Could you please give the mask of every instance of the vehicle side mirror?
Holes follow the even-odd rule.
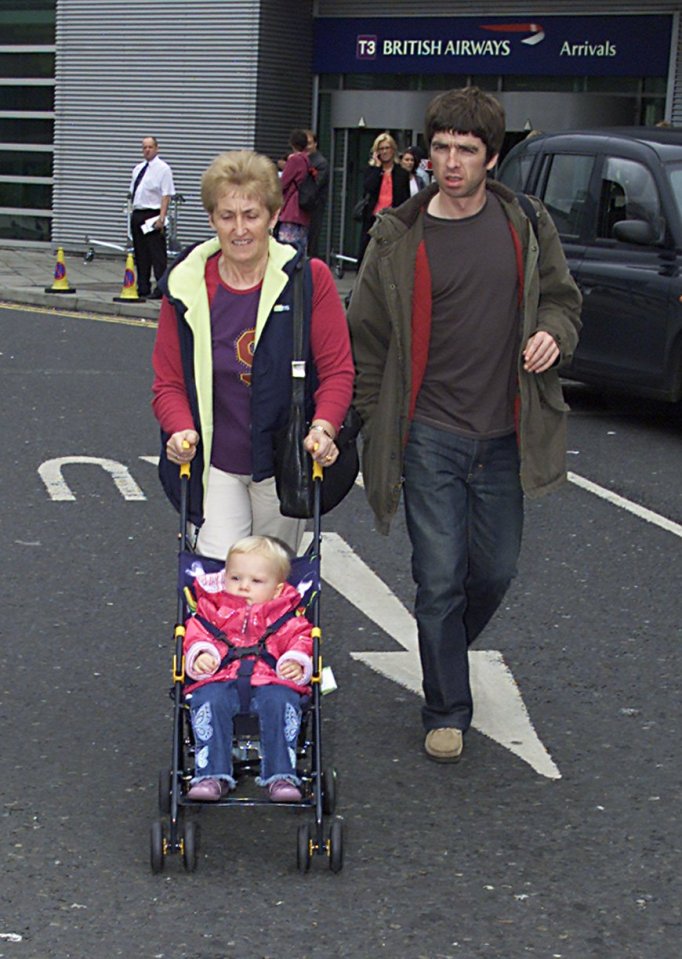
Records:
[[[647,221],[639,220],[624,220],[617,223],[613,226],[613,235],[616,240],[639,245],[653,245],[657,242],[658,236],[652,224]]]

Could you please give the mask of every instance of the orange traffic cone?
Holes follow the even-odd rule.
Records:
[[[132,253],[127,253],[123,285],[120,295],[112,299],[116,302],[128,302],[132,301],[141,302],[145,302],[144,298],[139,296],[137,287],[134,263],[134,258]]]
[[[63,248],[59,247],[57,251],[57,259],[54,274],[54,281],[51,287],[44,288],[46,293],[51,293],[66,294],[75,293],[76,289],[70,286],[67,278],[64,254]]]

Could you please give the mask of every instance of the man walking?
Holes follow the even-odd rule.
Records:
[[[327,201],[329,185],[329,162],[318,149],[317,134],[311,130],[307,130],[307,151],[309,163],[316,172],[317,199],[312,212],[308,232],[308,256],[313,257],[323,257],[324,251],[320,244],[320,237],[322,222]]]
[[[380,531],[387,533],[404,486],[407,526],[411,544],[424,698],[425,753],[435,762],[456,762],[473,714],[467,650],[493,616],[516,572],[523,525],[523,492],[532,497],[555,489],[565,481],[566,411],[556,367],[571,358],[579,334],[581,297],[569,273],[555,227],[540,201],[532,201],[536,215],[529,220],[513,192],[487,177],[497,161],[506,125],[500,102],[475,87],[441,93],[428,106],[424,127],[435,179],[427,191],[378,216],[351,299],[349,317],[357,368],[356,404],[364,420],[363,480]]]
[[[133,169],[130,187],[130,192],[132,211],[130,224],[136,265],[138,290],[140,296],[154,299],[162,297],[158,285],[151,293],[151,274],[152,266],[157,285],[167,266],[166,242],[164,226],[170,200],[175,192],[171,167],[158,156],[158,143],[155,137],[147,136],[141,141],[144,160]],[[152,223],[145,225],[151,219]]]

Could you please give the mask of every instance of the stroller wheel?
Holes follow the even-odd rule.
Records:
[[[152,872],[156,874],[162,872],[164,865],[164,860],[165,852],[164,848],[165,842],[164,837],[163,824],[161,820],[157,820],[152,823],[150,837],[150,863]]]
[[[171,805],[172,774],[170,769],[164,769],[159,772],[158,789],[158,804],[160,815],[170,815]]]
[[[331,767],[327,767],[323,770],[322,777],[322,787],[323,793],[322,797],[323,807],[323,811],[325,815],[333,815],[336,807],[336,786],[337,776],[335,768]]]
[[[182,852],[184,868],[188,872],[194,872],[197,866],[199,839],[199,828],[195,822],[191,821],[187,821],[184,826]]]
[[[335,873],[340,872],[343,866],[343,825],[340,820],[336,820],[331,824],[329,839],[329,863],[331,871]]]
[[[298,830],[297,837],[297,865],[300,872],[305,873],[309,870],[311,861],[311,848],[310,829],[308,825],[301,825]]]

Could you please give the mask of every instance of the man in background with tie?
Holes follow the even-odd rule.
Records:
[[[155,137],[147,136],[142,141],[143,162],[136,165],[132,173],[130,189],[132,211],[130,224],[136,265],[138,292],[140,296],[154,299],[162,297],[158,287],[151,291],[151,271],[153,266],[156,284],[167,268],[166,242],[164,226],[170,200],[175,191],[171,167],[158,156],[158,143]],[[154,218],[153,228],[146,232],[141,228],[150,218]]]

